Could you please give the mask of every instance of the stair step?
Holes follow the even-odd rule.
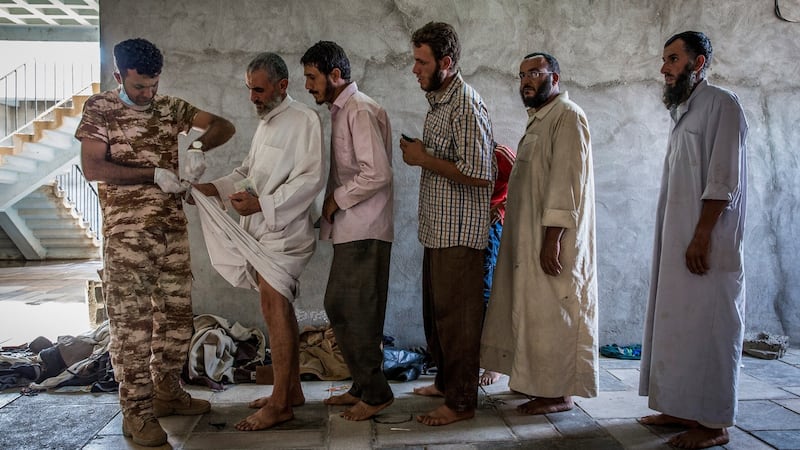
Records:
[[[60,209],[58,204],[67,205],[66,199],[55,197],[51,198],[45,195],[40,194],[35,196],[29,195],[17,202],[17,209],[19,210],[32,209],[30,210],[49,209],[55,211],[56,209]]]
[[[5,155],[0,157],[0,164],[4,169],[24,173],[32,173],[36,171],[37,165],[37,161],[17,155]]]
[[[60,149],[71,149],[74,145],[75,141],[74,134],[74,130],[70,131],[63,128],[58,128],[60,129],[48,130],[43,131],[42,141],[46,139],[51,146]]]
[[[80,216],[74,210],[63,208],[18,208],[17,211],[20,216],[27,221],[34,220],[42,220],[50,218],[54,221],[60,222],[64,219],[69,219],[71,218],[76,219]]]
[[[85,236],[81,238],[50,238],[40,239],[43,246],[49,250],[59,248],[59,249],[74,248],[83,248],[86,246],[92,246],[92,248],[99,248],[99,243]]]
[[[41,142],[30,143],[26,144],[25,151],[16,156],[22,156],[31,159],[44,162],[51,161],[55,156],[59,149],[55,147],[46,144],[40,141]]]
[[[67,227],[58,229],[56,228],[36,229],[36,236],[40,239],[53,239],[68,238],[93,239],[93,233],[90,233],[89,228],[65,228]]]
[[[93,248],[67,248],[63,249],[56,248],[52,249],[49,248],[45,259],[96,259],[100,257],[100,253],[99,249]]]
[[[25,221],[29,228],[35,232],[39,230],[48,229],[56,229],[77,226],[81,226],[81,222],[75,217],[68,217],[58,218],[54,216],[50,218],[26,218]],[[65,219],[72,222],[65,223]]]
[[[0,168],[0,184],[12,184],[16,183],[19,179],[19,175],[17,172]]]
[[[79,111],[77,115],[71,116],[73,115],[67,115],[63,116],[62,121],[62,129],[67,129],[72,130],[73,134],[74,134],[75,129],[76,131],[81,120],[81,112]]]

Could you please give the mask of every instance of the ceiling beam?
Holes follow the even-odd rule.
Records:
[[[80,42],[99,42],[99,26],[62,26],[40,25],[0,25],[0,41],[4,40],[13,41],[57,41]]]

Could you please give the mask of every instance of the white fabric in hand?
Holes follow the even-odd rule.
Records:
[[[180,180],[176,174],[169,170],[161,168],[155,168],[154,173],[154,183],[158,185],[165,193],[180,193],[185,191],[186,187],[182,185]]]
[[[192,183],[197,183],[203,174],[206,168],[205,156],[203,150],[194,149],[190,149],[187,151],[186,166],[185,170],[187,179]]]

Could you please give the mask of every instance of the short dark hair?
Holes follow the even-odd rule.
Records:
[[[148,40],[141,38],[136,38],[123,41],[114,46],[113,52],[117,69],[123,79],[127,74],[127,70],[131,69],[136,70],[137,73],[151,77],[155,77],[160,74],[163,66],[163,56],[160,50]]]
[[[301,64],[306,65],[313,65],[323,74],[327,76],[335,69],[339,68],[342,79],[349,81],[351,76],[350,62],[343,48],[332,41],[319,41],[307,50],[301,58]]]
[[[441,22],[430,22],[425,25],[413,33],[411,40],[415,47],[421,47],[422,44],[427,44],[431,49],[436,60],[440,60],[448,55],[452,59],[453,67],[457,67],[460,57],[461,50],[460,45],[459,38],[455,30],[451,25]]]
[[[558,62],[556,58],[548,53],[540,52],[534,52],[527,55],[522,59],[525,60],[536,57],[543,57],[546,61],[548,65],[549,70],[554,73],[560,75],[560,67]]]
[[[271,83],[276,83],[283,79],[288,79],[288,70],[284,60],[277,54],[270,52],[262,52],[255,57],[248,65],[247,72],[251,73],[258,70],[265,70]]]
[[[683,41],[685,50],[692,58],[696,58],[699,54],[705,56],[705,63],[701,72],[704,72],[710,66],[713,54],[713,48],[710,40],[704,33],[695,31],[687,31],[673,35],[668,39],[664,45],[665,48],[675,41],[679,39]]]

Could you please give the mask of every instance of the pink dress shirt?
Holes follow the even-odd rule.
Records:
[[[391,162],[392,144],[391,127],[386,111],[372,99],[358,90],[356,83],[352,81],[338,96],[331,106],[331,160],[326,197],[332,192],[340,209],[334,215],[332,224],[321,218],[320,239],[331,240],[336,244],[371,239],[393,242],[393,195]]]

